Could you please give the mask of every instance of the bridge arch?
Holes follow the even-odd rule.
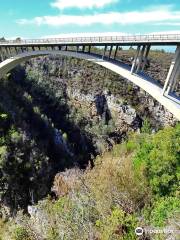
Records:
[[[93,62],[106,68],[120,75],[126,79],[137,85],[154,98],[167,109],[179,120],[180,120],[180,105],[172,100],[164,96],[163,95],[163,89],[152,81],[151,79],[139,74],[132,74],[131,71],[130,67],[117,61],[104,58],[103,60],[102,56],[101,56],[94,54],[86,53],[82,53],[70,51],[52,50],[48,50],[44,51],[38,50],[40,51],[24,52],[8,59],[0,63],[0,79],[7,73],[19,64],[23,62],[39,56],[54,55],[59,55],[77,58],[82,59]]]

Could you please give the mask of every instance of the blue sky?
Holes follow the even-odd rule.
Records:
[[[21,37],[28,38],[38,38],[46,36],[54,36],[67,33],[118,32],[123,34],[148,33],[164,32],[173,33],[175,32],[180,33],[180,0],[116,0],[1,0],[0,11],[0,35],[9,38]]]

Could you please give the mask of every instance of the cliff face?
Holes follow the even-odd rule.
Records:
[[[103,116],[111,116],[115,119],[116,123],[119,128],[124,127],[121,125],[130,125],[134,123],[139,117],[139,124],[137,127],[136,124],[132,127],[136,129],[141,126],[142,121],[147,116],[154,125],[155,129],[158,129],[158,127],[168,125],[174,125],[176,120],[171,113],[167,111],[164,107],[151,97],[142,90],[137,88],[137,94],[140,101],[136,106],[132,106],[126,102],[123,98],[119,98],[112,94],[107,92],[106,90],[99,95],[89,94],[84,94],[77,90],[72,91],[68,91],[68,95],[75,107],[83,108],[83,105],[87,106],[87,112],[94,120],[99,119]],[[100,109],[105,114],[98,114]],[[103,103],[103,99],[105,99]],[[144,117],[143,115],[144,112]]]
[[[40,78],[48,81],[51,77],[51,81],[59,88],[63,89],[68,100],[75,101],[77,106],[87,104],[89,110],[90,108],[94,116],[95,112],[103,118],[102,114],[103,108],[106,109],[104,114],[108,116],[107,111],[119,113],[118,115],[121,119],[125,118],[126,112],[125,108],[131,108],[135,109],[129,111],[132,112],[135,110],[136,115],[143,119],[146,117],[150,120],[152,125],[155,129],[167,125],[173,125],[176,120],[169,112],[148,94],[127,80],[101,67],[82,60],[64,58],[62,57],[56,59],[47,57],[36,60],[35,59],[25,65],[27,75],[33,66],[34,71],[39,73]],[[173,56],[172,54],[169,54],[158,52],[155,60],[152,52],[150,67],[145,70],[148,74],[163,84],[165,80],[170,62]],[[126,51],[121,57],[126,62],[129,64],[130,53]],[[163,58],[163,62],[157,60]],[[127,113],[128,115],[132,113]]]
[[[161,105],[148,94],[134,84],[102,67],[86,61],[64,57],[42,57],[44,58],[33,59],[22,66],[25,70],[27,79],[34,79],[38,84],[50,91],[59,99],[66,102],[69,109],[68,118],[75,122],[79,129],[84,130],[91,138],[98,154],[106,150],[111,148],[113,144],[121,141],[129,131],[139,131],[143,123],[144,119],[148,119],[152,127],[152,130],[155,131],[164,126],[169,125],[174,125],[176,120],[171,113],[170,113]],[[151,61],[151,66],[145,71],[150,75],[157,78],[158,81],[163,82],[171,60],[172,54],[160,53],[159,59],[163,59],[164,54],[164,62],[160,63],[157,59]],[[124,51],[121,55],[122,60],[130,64],[130,52]]]

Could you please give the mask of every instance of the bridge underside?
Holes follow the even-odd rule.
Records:
[[[0,79],[7,73],[20,63],[39,56],[54,55],[61,55],[65,56],[78,58],[93,62],[102,66],[120,75],[126,79],[132,82],[141,88],[148,93],[166,108],[180,121],[180,105],[177,99],[177,103],[174,99],[169,98],[164,94],[165,90],[161,86],[157,85],[154,81],[147,76],[143,74],[138,72],[137,69],[139,65],[136,66],[136,71],[134,71],[135,65],[131,67],[118,61],[114,59],[110,59],[107,57],[105,57],[95,54],[81,52],[51,50],[42,51],[38,50],[40,51],[24,52],[13,57],[9,58],[4,61],[0,63]],[[144,48],[143,52],[145,51],[147,54],[148,49]],[[141,53],[142,56],[142,51]]]

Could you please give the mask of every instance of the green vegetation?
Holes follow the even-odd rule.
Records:
[[[158,197],[164,196],[168,194],[170,195],[175,194],[178,188],[178,165],[180,161],[180,140],[179,136],[180,128],[178,127],[175,129],[168,129],[165,131],[160,131],[153,137],[151,141],[145,139],[142,144],[141,148],[138,152],[135,157],[134,162],[136,169],[140,169],[144,168],[148,170],[146,174],[149,184],[154,194]]]
[[[146,133],[150,134],[152,130],[151,131],[151,126],[150,122],[146,117],[143,122],[143,127],[142,125],[141,131],[142,133]]]
[[[178,185],[179,177],[180,128],[180,124],[175,127],[168,127],[155,134],[144,133],[130,135],[128,141],[115,146],[111,152],[107,152],[96,158],[94,169],[88,169],[80,176],[72,189],[68,191],[66,195],[60,197],[55,202],[48,198],[40,202],[36,207],[39,212],[40,221],[36,220],[36,228],[33,224],[33,218],[22,217],[21,214],[17,216],[21,223],[17,225],[13,233],[17,240],[25,239],[29,239],[29,233],[32,240],[38,233],[44,239],[50,240],[53,239],[70,239],[91,239],[108,240],[113,239],[135,240],[136,238],[134,231],[136,227],[145,225],[157,227],[167,226],[169,221],[177,214],[180,206]],[[164,240],[164,235],[160,234],[152,238]],[[14,226],[10,226],[9,231],[11,232]],[[64,188],[61,181],[60,189]]]
[[[22,227],[17,227],[14,231],[13,236],[13,240],[31,240],[32,239],[29,235],[26,229]]]

